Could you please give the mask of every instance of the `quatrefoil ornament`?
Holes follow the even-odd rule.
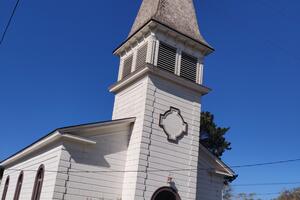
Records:
[[[160,120],[159,125],[164,131],[170,141],[178,141],[178,139],[182,137],[185,133],[186,135],[188,130],[188,125],[184,120],[179,109],[172,107],[169,110],[163,114],[160,115]]]

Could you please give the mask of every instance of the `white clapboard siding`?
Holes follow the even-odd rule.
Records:
[[[140,160],[140,155],[141,147],[147,145],[141,142],[144,140],[142,133],[143,131],[143,126],[146,101],[147,83],[147,77],[138,81],[129,87],[116,94],[113,115],[113,119],[116,119],[132,117],[137,117],[131,134],[127,154],[127,158],[125,168],[126,171],[135,171],[142,170],[142,160]],[[124,175],[124,179],[122,195],[122,200],[130,200],[135,199],[136,195],[140,188],[144,188],[143,183],[143,179],[139,178],[137,172],[126,172]]]
[[[197,191],[197,196],[196,200],[221,200],[222,198],[222,192],[224,185],[224,177],[215,173],[210,172],[207,170],[202,170],[204,169],[213,168],[215,164],[207,154],[207,153],[202,150],[201,149],[199,153],[198,168]]]
[[[174,84],[156,77],[147,77],[135,83],[117,94],[115,100],[115,105],[113,114],[114,119],[128,117],[137,117],[132,133],[127,153],[126,170],[139,170],[139,173],[131,172],[125,173],[123,189],[122,199],[126,200],[139,199],[150,199],[154,192],[159,188],[167,185],[167,179],[170,175],[174,178],[176,186],[182,198],[188,200],[195,200],[197,188],[197,172],[192,170],[188,171],[164,172],[159,171],[151,172],[151,170],[180,169],[196,169],[198,165],[199,134],[200,120],[200,95],[186,88]],[[159,116],[169,110],[171,106],[180,109],[185,121],[188,123],[188,134],[181,139],[178,144],[172,143],[167,140],[167,136],[159,126]]]
[[[60,158],[62,146],[58,145],[53,145],[39,151],[25,159],[20,162],[18,162],[11,166],[5,169],[3,178],[5,180],[7,176],[10,176],[10,182],[6,198],[7,200],[13,199],[16,187],[18,177],[20,172],[13,169],[19,169],[24,171],[24,177],[19,200],[26,200],[31,199],[34,183],[36,172],[42,163],[45,167],[44,180],[40,200],[46,200],[53,199],[53,195],[56,181],[58,166]],[[2,196],[3,188],[3,184],[1,184],[0,192],[0,196]]]
[[[157,171],[153,172],[150,170],[181,169],[197,169],[198,165],[200,114],[200,95],[186,88],[174,84],[157,77],[151,77],[147,76],[120,92],[116,95],[113,115],[114,119],[128,117],[137,117],[132,133],[127,153],[126,170],[139,170],[139,172],[131,172],[125,173],[122,198],[123,200],[142,199],[150,199],[154,192],[161,187],[167,186],[167,178],[171,175],[174,179],[177,188],[182,199],[189,200],[195,200],[197,188],[197,172],[192,170],[190,171],[178,171],[170,173],[163,171]],[[169,142],[166,135],[159,125],[159,116],[169,110],[171,106],[180,109],[184,119],[188,124],[188,134],[181,139],[178,144]]]
[[[148,79],[146,103],[147,102],[144,120],[144,125],[143,134],[147,135],[151,141],[148,146],[144,147],[149,150],[149,152],[145,160],[146,169],[150,170],[145,179],[145,190],[140,193],[146,199],[150,199],[154,192],[159,188],[167,185],[167,180],[168,176],[172,177],[182,199],[193,200],[196,198],[197,181],[197,173],[192,170],[188,171],[164,172],[151,172],[151,170],[178,169],[196,169],[198,165],[199,129],[200,125],[200,95],[193,92],[187,89],[156,77],[151,77]],[[184,119],[188,124],[188,134],[183,137],[177,144],[169,142],[166,135],[159,126],[159,116],[169,110],[171,106],[180,109],[182,115]]]
[[[64,147],[59,165],[59,169],[69,173],[59,173],[57,177],[57,182],[55,190],[55,199],[63,199],[65,200],[70,199],[74,200],[99,199],[117,199],[122,197],[122,191],[124,175],[124,171],[126,160],[129,137],[131,127],[128,127],[116,129],[98,130],[94,130],[91,132],[77,133],[80,136],[90,139],[97,142],[95,145],[86,145],[64,142]],[[110,172],[112,171],[121,171],[119,172]]]

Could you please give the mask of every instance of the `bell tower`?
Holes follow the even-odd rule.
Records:
[[[199,152],[201,97],[209,92],[209,88],[203,86],[204,57],[213,52],[213,48],[205,41],[199,30],[193,0],[144,0],[127,39],[113,53],[120,57],[120,63],[118,79],[116,83],[109,88],[115,95],[115,103],[113,113],[113,119],[137,117],[129,140],[123,185],[122,200],[158,200],[160,195],[170,195],[174,192],[172,199],[195,200],[197,187],[197,172]]]

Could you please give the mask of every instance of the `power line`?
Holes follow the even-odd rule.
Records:
[[[280,192],[276,192],[272,193],[253,193],[254,196],[260,196],[273,195],[277,195],[282,193]],[[235,195],[235,197],[239,197],[239,195]]]
[[[7,24],[2,35],[0,42],[0,46],[1,46],[4,40],[5,36],[12,21],[13,17],[15,14],[17,8],[19,4],[20,0],[17,0],[11,15]]]
[[[274,165],[288,163],[295,162],[299,162],[300,160],[300,158],[296,158],[298,159],[294,159],[286,160],[276,161],[261,163],[252,164],[240,165],[232,166],[228,168],[241,168],[254,167],[261,166]]]
[[[123,170],[94,170],[96,171],[90,170],[74,170],[64,171],[46,170],[46,172],[63,173],[122,173],[133,172],[131,173],[138,172],[146,172],[145,170],[127,170],[129,171]],[[264,166],[274,165],[281,164],[296,162],[300,162],[300,158],[296,159],[294,159],[277,161],[260,163],[250,164],[231,166],[225,166],[226,169],[237,168],[246,168]],[[195,169],[191,168],[184,168],[186,169],[180,168],[176,168],[178,169],[159,169],[147,170],[147,172],[173,172],[190,171],[200,171],[204,170],[209,171],[216,170],[216,168],[199,168]],[[19,169],[11,168],[5,170],[10,171],[28,171],[35,172],[38,170],[31,170]]]
[[[235,184],[230,186],[237,187],[241,187],[256,186],[269,186],[284,185],[297,185],[299,184],[300,186],[300,182],[271,182],[267,183],[253,183],[239,184]]]

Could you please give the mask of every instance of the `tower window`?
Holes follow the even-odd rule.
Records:
[[[158,55],[158,60],[157,67],[158,67],[167,71],[172,72],[170,73],[175,73],[176,57],[176,52],[177,52],[176,48],[174,48],[164,43],[160,43]]]
[[[16,187],[15,193],[14,200],[19,200],[19,198],[22,186],[23,180],[23,178],[24,176],[22,171],[19,176],[18,181]]]
[[[31,200],[39,200],[40,198],[44,177],[45,170],[44,165],[41,165],[38,170],[37,173],[35,180],[33,191],[32,197]]]
[[[136,68],[136,70],[143,68],[145,65],[146,64],[147,52],[148,45],[146,44],[145,44],[139,48],[137,52]]]
[[[131,55],[127,57],[124,61],[123,65],[123,69],[122,78],[126,78],[129,74],[130,75],[132,67],[133,61],[133,55]]]
[[[8,191],[9,183],[10,180],[9,175],[6,179],[6,180],[3,192],[2,197],[1,199],[4,200],[6,199],[7,191]]]
[[[191,81],[196,82],[197,78],[197,58],[194,57],[187,54],[183,52],[182,54],[181,61],[180,76]]]

